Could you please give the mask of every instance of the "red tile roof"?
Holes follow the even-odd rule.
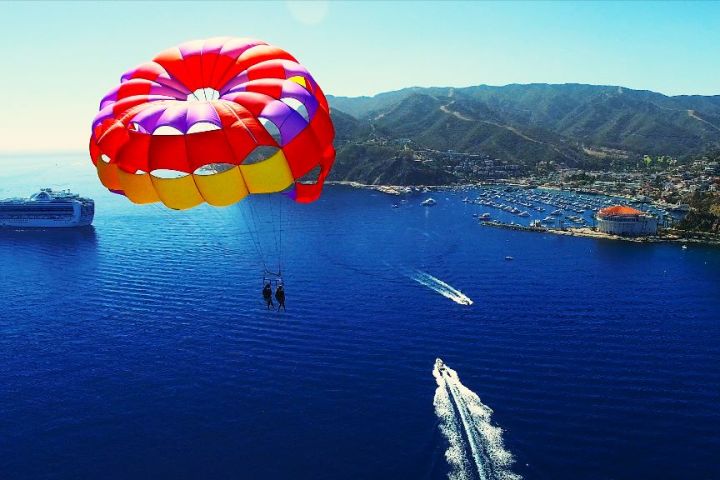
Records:
[[[633,216],[642,215],[645,213],[629,206],[615,205],[616,206],[607,207],[602,209],[598,212],[598,216],[604,217],[605,216]]]

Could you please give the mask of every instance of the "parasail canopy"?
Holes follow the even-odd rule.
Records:
[[[120,83],[101,100],[99,112],[93,121],[90,142],[90,155],[104,186],[136,203],[161,202],[172,209],[188,209],[205,202],[215,206],[231,205],[250,195],[285,191],[298,202],[311,202],[318,198],[335,157],[333,145],[334,131],[326,98],[309,72],[284,50],[255,39],[221,37],[184,43],[160,53],[151,61],[140,65],[122,75]],[[317,176],[309,184],[298,180],[316,172]]]

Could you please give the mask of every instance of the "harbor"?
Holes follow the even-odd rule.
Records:
[[[468,185],[443,187],[437,186],[403,187],[379,186],[360,186],[364,188],[374,190],[396,197],[403,197],[399,202],[393,203],[393,209],[412,204],[411,197],[419,197],[418,206],[433,206],[443,201],[443,195],[453,195],[444,200],[459,199],[472,216],[480,225],[511,230],[640,243],[675,242],[720,245],[720,235],[707,232],[690,232],[675,228],[687,214],[687,205],[651,201],[646,197],[628,197],[550,188],[503,184]]]
[[[485,207],[484,211],[471,214],[477,217],[481,225],[498,228],[580,237],[641,243],[667,242],[720,244],[720,237],[712,234],[690,234],[672,228],[687,214],[682,207],[657,205],[644,198],[631,199],[559,190],[529,189],[510,186],[494,186],[484,188],[474,198],[464,197],[463,203]]]
[[[629,236],[616,235],[600,232],[587,227],[569,227],[565,229],[554,228],[535,225],[526,226],[513,223],[509,223],[494,221],[482,221],[480,225],[491,227],[501,228],[519,231],[546,233],[569,236],[611,240],[616,240],[640,243],[674,242],[687,243],[691,242],[700,243],[716,244],[720,245],[720,239],[701,239],[685,238],[678,235],[670,233],[637,237]]]

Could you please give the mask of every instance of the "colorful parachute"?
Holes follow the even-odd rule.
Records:
[[[138,203],[161,202],[172,209],[187,209],[204,202],[216,206],[226,206],[238,202],[248,195],[286,191],[298,202],[311,202],[318,198],[335,156],[333,145],[334,132],[325,96],[308,71],[287,52],[258,40],[223,37],[185,43],[162,52],[151,61],[135,68],[121,76],[121,82],[102,99],[99,112],[92,123],[90,154],[103,186]],[[297,181],[318,171],[314,184]]]

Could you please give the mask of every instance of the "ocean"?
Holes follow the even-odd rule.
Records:
[[[271,209],[263,199],[251,199],[254,217],[248,218],[250,204],[218,209],[205,206],[182,212],[135,204],[102,189],[85,155],[0,157],[0,197],[27,195],[41,187],[67,188],[96,200],[95,227],[83,230],[0,232],[0,479],[192,478],[215,479],[436,479],[448,478],[603,479],[720,479],[720,260],[720,249],[690,244],[639,244],[480,227],[474,216],[489,209],[461,201],[475,190],[417,193],[398,198],[371,191],[331,185],[314,205],[296,205],[281,196]],[[261,258],[282,260],[288,312],[266,311],[261,294],[263,275]],[[282,205],[282,234],[266,230]],[[248,235],[248,223],[259,225],[266,238]],[[435,207],[419,206],[429,195],[438,201]],[[436,358],[443,359],[449,370],[438,371]]]

